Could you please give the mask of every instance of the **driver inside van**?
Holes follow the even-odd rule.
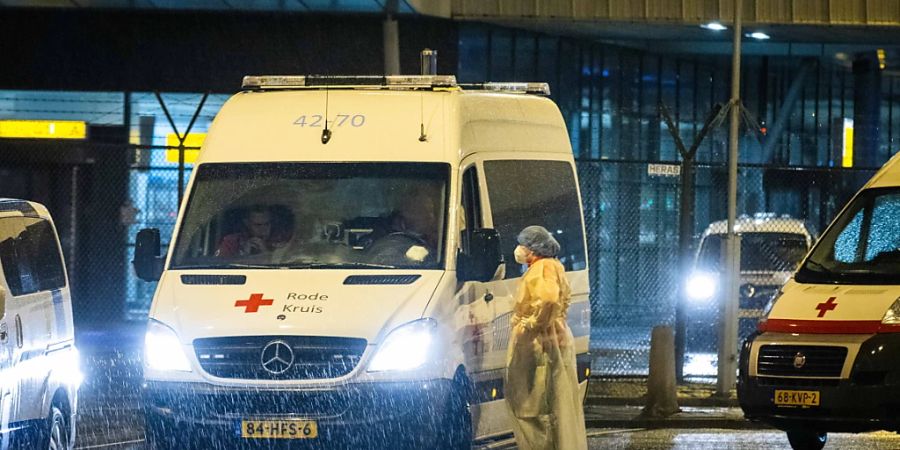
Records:
[[[237,232],[226,235],[220,241],[215,254],[218,257],[248,256],[272,252],[277,249],[287,246],[291,236],[290,229],[286,224],[278,227],[277,217],[272,206],[264,205],[256,205],[244,210],[241,221],[242,230]]]

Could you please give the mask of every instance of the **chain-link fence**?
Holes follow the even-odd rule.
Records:
[[[654,325],[676,325],[676,309],[681,301],[685,312],[684,376],[715,376],[720,297],[722,246],[727,227],[724,221],[727,213],[727,167],[704,165],[695,167],[694,201],[689,260],[682,259],[679,241],[682,185],[679,166],[604,160],[578,163],[584,205],[592,276],[592,348],[594,374],[609,376],[646,376],[648,369],[650,331]],[[737,230],[742,236],[740,326],[741,337],[750,333],[767,302],[792,272],[816,238],[849,198],[874,174],[874,169],[810,168],[743,165],[739,169]]]

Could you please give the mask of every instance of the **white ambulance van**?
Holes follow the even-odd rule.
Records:
[[[470,448],[472,441],[510,432],[502,384],[514,296],[523,268],[512,258],[518,232],[532,223],[551,229],[562,247],[560,257],[572,285],[573,299],[567,316],[576,339],[579,379],[584,393],[588,374],[589,280],[580,195],[569,137],[558,107],[546,97],[546,84],[516,83],[461,86],[450,76],[350,77],[245,77],[243,90],[225,104],[213,122],[192,174],[167,255],[161,257],[159,231],[143,230],[137,238],[135,266],[142,279],[160,279],[149,315],[144,364],[144,396],[148,439],[157,448],[209,447],[212,443],[367,448],[408,445],[417,448]]]
[[[0,313],[0,449],[14,448],[33,449],[61,449],[74,448],[77,393],[80,382],[79,356],[74,344],[74,331],[71,300],[64,262],[53,221],[44,205],[22,200],[0,199]]]
[[[794,275],[769,306],[767,316],[760,322],[759,332],[746,340],[741,350],[738,389],[740,403],[747,417],[766,422],[786,431],[794,449],[821,449],[825,444],[828,432],[856,432],[880,429],[900,431],[900,312],[900,164],[896,156],[882,168],[847,205],[818,241]]]

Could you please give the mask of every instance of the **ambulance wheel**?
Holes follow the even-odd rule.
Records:
[[[797,450],[821,450],[825,445],[827,441],[827,433],[803,430],[801,431],[787,431],[787,436],[792,449]]]
[[[65,418],[61,410],[55,404],[51,409],[49,417],[49,426],[47,438],[47,444],[43,447],[51,450],[67,450],[69,447],[69,436],[68,429]]]
[[[444,424],[448,424],[446,437],[446,441],[442,442],[440,448],[456,450],[469,450],[472,448],[473,434],[473,429],[470,408],[467,393],[468,391],[464,382],[457,381],[448,399]]]

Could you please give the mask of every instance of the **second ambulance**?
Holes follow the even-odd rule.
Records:
[[[758,334],[750,337],[742,346],[738,392],[741,406],[748,418],[763,421],[785,430],[793,449],[821,449],[825,444],[828,432],[857,432],[881,429],[900,431],[900,283],[900,159],[894,157],[857,194],[826,231],[795,274],[770,304],[767,316],[761,320]]]

